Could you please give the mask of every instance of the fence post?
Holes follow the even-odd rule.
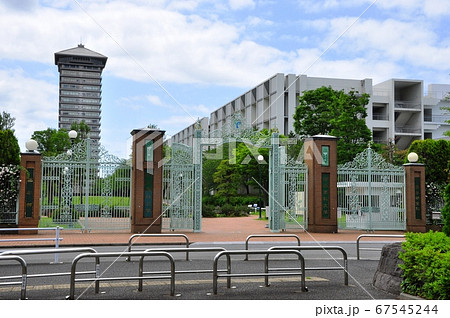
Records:
[[[305,151],[304,158],[305,163],[308,167],[308,228],[309,232],[335,233],[338,231],[337,220],[337,138],[333,136],[317,135],[305,140],[304,147]]]
[[[20,181],[19,200],[18,223],[18,227],[27,228],[37,228],[39,224],[40,210],[41,185],[42,169],[41,154],[33,151],[29,151],[25,153],[21,153],[21,166],[25,168],[21,170],[20,176],[21,182]],[[23,234],[37,234],[37,230],[31,231],[24,231]]]
[[[405,170],[405,191],[406,219],[406,230],[412,232],[426,232],[426,210],[425,187],[425,168],[424,164],[418,163],[409,163],[403,165]]]
[[[155,129],[146,128],[142,129],[135,129],[130,133],[133,137],[132,181],[131,206],[131,233],[160,233],[162,224],[162,177],[162,167],[158,164],[162,161],[163,151],[163,138],[165,131]]]

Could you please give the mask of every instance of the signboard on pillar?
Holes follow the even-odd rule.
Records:
[[[132,180],[131,209],[131,231],[134,233],[160,233],[162,222],[162,178],[163,138],[165,131],[154,129],[145,128],[141,129],[136,129],[131,132],[133,137]]]

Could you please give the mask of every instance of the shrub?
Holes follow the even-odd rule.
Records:
[[[446,185],[444,197],[445,204],[442,210],[442,218],[444,225],[442,230],[446,235],[450,237],[450,183]]]
[[[443,233],[431,231],[427,233],[406,233],[406,242],[402,242],[402,250],[399,254],[399,257],[404,263],[399,265],[403,272],[403,278],[401,286],[403,292],[429,299],[450,299],[450,238]]]
[[[205,217],[215,217],[217,216],[216,211],[216,207],[214,205],[204,204],[202,206],[202,216]]]

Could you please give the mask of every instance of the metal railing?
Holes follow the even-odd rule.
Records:
[[[186,235],[182,234],[133,234],[135,235],[130,236],[128,243],[128,252],[132,252],[132,246],[133,246],[132,242],[134,238],[149,237],[181,237],[185,239],[186,244],[186,248],[190,248],[190,243],[188,238]],[[189,260],[189,252],[187,249],[186,254],[186,260]],[[125,260],[129,261],[131,260],[131,256],[130,256]],[[158,243],[163,244],[165,243],[162,243],[158,242]]]
[[[99,294],[100,282],[103,281],[133,280],[139,280],[139,291],[142,291],[142,285],[141,281],[145,279],[170,279],[170,295],[174,297],[175,291],[175,263],[173,258],[168,252],[112,252],[110,253],[80,254],[72,260],[70,286],[70,295],[66,298],[74,300],[75,290],[75,283],[78,282],[88,281],[95,282],[95,293]],[[100,259],[106,257],[120,257],[123,256],[140,256],[139,267],[139,271],[138,276],[114,277],[101,277],[100,272]],[[149,257],[152,256],[164,256],[170,261],[170,275],[143,277],[143,261],[145,257]],[[94,278],[85,278],[75,279],[77,262],[84,258],[95,258],[96,271]]]
[[[238,250],[236,251],[224,251],[220,252],[216,255],[214,259],[213,270],[213,294],[216,295],[217,293],[218,278],[221,277],[231,278],[234,277],[244,277],[261,276],[266,277],[266,288],[268,285],[268,276],[286,276],[301,275],[301,288],[304,293],[308,290],[305,284],[305,262],[303,257],[301,253],[295,250],[254,250],[250,251],[246,250]],[[264,266],[264,273],[231,273],[232,267],[231,269],[231,255],[245,255],[247,254],[254,254],[265,255]],[[270,273],[268,257],[273,254],[294,254],[298,256],[300,263],[301,272],[291,272],[293,271],[282,273],[278,272],[276,273]],[[230,257],[230,260],[227,265],[227,273],[219,274],[218,267],[218,260],[223,256]],[[230,284],[226,287],[230,288]]]
[[[67,248],[49,249],[27,250],[16,250],[1,252],[0,257],[7,257],[12,256],[10,257],[21,255],[23,256],[28,255],[35,255],[61,253],[71,253],[82,252],[97,253],[96,249],[85,247],[79,248]],[[50,273],[30,274],[26,274],[27,279],[30,278],[53,277],[60,276],[67,276],[71,275],[71,272],[58,272],[56,273]],[[88,271],[78,272],[74,273],[77,275],[81,275],[96,274],[95,268],[93,271]],[[21,276],[10,276],[10,278],[18,278]]]
[[[362,234],[364,235],[359,235],[356,240],[356,244],[357,260],[360,260],[360,250],[365,250],[380,251],[383,249],[377,248],[371,248],[365,247],[367,248],[360,247],[360,242],[361,238],[366,237],[382,237],[399,238],[403,238],[406,236],[404,235],[399,235],[379,234]]]
[[[245,246],[245,250],[248,250],[249,240],[255,238],[276,238],[283,237],[281,238],[291,237],[296,239],[298,243],[298,246],[300,246],[300,239],[297,235],[293,234],[275,235],[274,233],[273,235],[267,234],[256,234],[254,235],[249,235],[246,239]],[[248,259],[248,254],[246,254],[244,260],[247,261]]]
[[[17,281],[0,283],[0,286],[10,285],[21,285],[21,300],[25,300],[26,298],[27,275],[27,265],[26,261],[22,258],[18,256],[0,256],[0,261],[9,261],[11,260],[19,262],[21,266],[22,270],[22,275],[20,276],[6,276],[0,277],[0,280],[4,280],[15,279],[20,277],[22,281]]]
[[[148,249],[144,252],[149,252],[162,251],[170,253],[179,252],[217,252],[226,251],[226,249],[221,247],[213,247],[209,248],[162,248]],[[182,274],[194,274],[213,273],[213,269],[197,269],[195,270],[175,270],[175,275]],[[142,275],[150,275],[167,274],[169,273],[160,271],[158,272],[143,272]],[[226,272],[230,265],[231,260],[229,256],[227,256],[227,269],[218,269],[217,272]],[[227,278],[227,284],[228,288],[231,288],[231,278]],[[140,286],[142,283],[140,280]]]
[[[1,228],[0,231],[21,231],[26,230],[31,231],[38,230],[36,231],[47,230],[54,230],[55,232],[55,237],[53,238],[29,238],[9,239],[0,239],[0,242],[18,242],[25,241],[23,242],[30,241],[55,241],[55,248],[59,248],[59,242],[63,240],[64,239],[60,237],[60,231],[63,229],[60,227],[55,227],[51,228]],[[58,254],[55,254],[55,263],[58,262]]]
[[[322,250],[326,251],[331,250],[337,250],[341,252],[343,257],[343,266],[333,267],[306,267],[305,270],[340,270],[344,271],[344,284],[348,286],[348,257],[345,249],[339,246],[309,246],[289,247],[289,248],[281,246],[270,247],[269,250],[279,250],[283,249],[284,250],[291,249],[299,251],[304,250]],[[293,268],[293,270],[299,270],[299,268]],[[270,269],[275,271],[279,269],[277,269]],[[280,270],[286,270],[285,268]]]

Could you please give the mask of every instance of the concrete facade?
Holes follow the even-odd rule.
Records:
[[[240,112],[249,125],[258,129],[278,129],[279,133],[286,135],[294,131],[294,121],[293,117],[297,104],[298,97],[306,90],[312,90],[325,86],[330,86],[334,89],[348,91],[352,90],[370,95],[370,100],[367,106],[367,114],[366,123],[373,133],[374,142],[386,144],[393,141],[399,149],[407,149],[413,140],[429,138],[435,139],[448,138],[442,135],[450,126],[445,120],[450,120],[450,115],[440,108],[444,106],[450,106],[450,102],[444,99],[450,91],[450,84],[429,84],[426,94],[422,80],[393,79],[374,85],[371,79],[352,79],[309,77],[305,75],[285,74],[278,73],[231,101],[213,111],[208,118],[202,118],[202,126],[205,131],[207,126],[209,131],[221,129],[229,118],[235,113]],[[172,136],[171,141],[192,145],[193,131],[194,124]]]

